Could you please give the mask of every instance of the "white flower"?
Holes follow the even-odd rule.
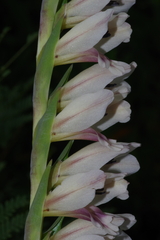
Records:
[[[44,207],[44,211],[46,211],[46,213],[50,212],[53,216],[57,216],[66,215],[66,214],[62,212],[67,212],[69,216],[70,215],[70,211],[73,211],[82,208],[86,206],[92,201],[95,196],[95,190],[103,187],[105,179],[105,174],[100,170],[94,170],[87,173],[81,173],[73,175],[68,177],[59,185],[52,191],[47,195]]]
[[[106,116],[105,116],[98,122],[93,126],[92,127],[97,131],[103,131],[107,129],[111,126],[119,122],[122,123],[128,122],[130,120],[130,116],[131,112],[130,105],[128,102],[124,101],[121,101],[112,105],[108,106],[106,113]]]
[[[112,10],[108,10],[106,11],[97,13],[83,21],[75,26],[64,35],[58,42],[56,47],[55,60],[55,65],[64,64],[72,62],[77,62],[82,53],[93,48],[100,40],[107,31],[108,29],[108,24],[107,24],[112,15]],[[85,57],[84,56],[83,61],[85,61]],[[98,55],[97,57],[97,63],[98,61]],[[87,57],[86,55],[86,59],[88,59]]]
[[[99,169],[106,164],[111,160],[116,157],[120,156],[125,153],[129,151],[129,149],[127,145],[123,145],[123,143],[119,144],[118,142],[111,140],[107,140],[105,146],[98,142],[94,143],[91,144],[83,148],[72,155],[62,162],[60,166],[59,173],[58,171],[59,178],[62,177],[84,172],[87,172],[93,170]]]
[[[86,94],[79,97],[70,102],[59,114],[55,117],[52,130],[52,136],[51,140],[54,141],[59,141],[65,139],[63,138],[67,139],[67,135],[69,137],[74,135],[81,131],[82,131],[88,128],[94,124],[101,119],[104,115],[106,111],[107,106],[113,101],[113,95],[112,91],[104,89],[103,90],[93,93]]]
[[[49,238],[51,240],[87,240],[89,239],[94,240],[99,240],[103,239],[107,240],[112,239],[120,240],[122,236],[128,237],[127,236],[124,232],[120,230],[126,230],[130,228],[135,222],[135,219],[133,215],[129,214],[116,215],[107,213],[103,213],[97,208],[93,207],[89,209],[88,210],[88,214],[92,214],[92,221],[88,219],[89,220],[78,219],[73,221],[69,224],[56,233],[56,234]],[[129,238],[124,238],[128,240],[131,238],[127,237]],[[86,216],[87,218],[87,210],[86,212]],[[82,211],[83,215],[85,212]],[[130,222],[129,226],[128,222]],[[125,229],[124,228],[125,225]]]
[[[99,51],[104,53],[108,52],[123,42],[129,42],[131,33],[132,33],[131,26],[127,23],[124,21],[128,18],[128,14],[124,13],[120,13],[117,15],[113,15],[108,24],[108,28],[109,36],[103,38],[97,43],[96,47],[98,50]]]
[[[110,64],[108,68],[101,67],[99,64],[96,64],[89,68],[88,68],[77,75],[66,83],[61,89],[61,94],[59,106],[61,110],[62,109],[72,100],[85,94],[89,93],[93,93],[103,89],[110,83],[116,79],[120,77],[122,77],[129,73],[131,71],[131,67],[130,65],[123,62],[121,62],[110,60]],[[130,86],[125,83],[118,84],[124,89],[124,88],[128,88],[128,91],[130,91]],[[114,92],[118,85],[115,87],[110,89]]]

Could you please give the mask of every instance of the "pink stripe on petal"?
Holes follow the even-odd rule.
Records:
[[[55,118],[52,130],[53,135],[55,135],[59,133],[65,133],[70,132],[70,133],[82,131],[88,128],[94,124],[101,119],[104,115],[107,107],[113,100],[113,92],[105,89],[102,90],[95,93],[92,93],[86,94],[79,97],[70,102]]]
[[[81,208],[85,207],[87,205],[94,199],[95,195],[95,190],[103,187],[105,180],[106,177],[104,173],[100,170],[92,170],[94,171],[90,171],[87,173],[82,173],[76,174],[72,176],[67,177],[64,181],[51,192],[49,194],[46,199],[44,209],[50,210],[52,211],[56,210],[57,211],[72,211]]]
[[[59,41],[56,48],[56,55],[64,55],[81,52],[85,51],[91,48],[96,44],[99,42],[99,41],[107,31],[108,28],[107,23],[110,18],[112,14],[112,10],[108,10],[104,12],[102,12],[96,13],[96,14],[90,17],[78,24],[65,34]]]

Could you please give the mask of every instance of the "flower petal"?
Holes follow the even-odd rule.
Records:
[[[130,120],[130,116],[131,112],[130,105],[129,103],[125,101],[121,101],[120,103],[117,103],[108,107],[107,110],[107,115],[104,117],[98,122],[93,126],[92,126],[95,130],[99,131],[103,131],[110,127],[111,126],[117,123],[117,122],[124,123]]]
[[[119,62],[120,63],[121,63],[120,67],[123,67],[121,65],[123,64],[124,69],[126,69],[126,70],[125,74],[119,77],[115,78],[112,82],[112,84],[118,84],[122,82],[123,80],[128,78],[134,71],[137,66],[138,65],[134,62],[129,63],[131,64],[127,64]]]
[[[106,87],[113,79],[123,75],[130,70],[130,65],[121,62],[113,61],[111,59],[109,68],[103,68],[98,64],[93,65],[92,67],[88,68],[77,75],[69,81],[62,87],[61,92],[61,100],[60,104],[61,104],[63,108],[68,102],[70,100],[78,97],[85,94],[90,93],[96,92]],[[128,87],[127,83],[121,83],[122,86],[127,85],[124,87]],[[116,88],[112,89],[112,91],[118,87],[117,85]],[[123,68],[125,67],[129,67],[127,69]],[[66,103],[63,101],[67,101]]]
[[[102,12],[96,13],[96,14],[88,18],[75,26],[62,37],[59,41],[56,48],[56,57],[57,59],[59,55],[65,55],[79,53],[87,50],[92,48],[93,46],[99,42],[99,41],[107,31],[108,27],[107,28],[107,23],[110,18],[112,14],[112,10],[108,10],[104,12]]]
[[[129,154],[128,155],[124,155],[119,157],[114,158],[113,163],[112,161],[104,166],[102,170],[106,172],[119,173],[126,173],[128,175],[132,174],[136,172],[140,169],[140,166],[137,160],[133,155]]]
[[[78,237],[88,235],[105,235],[106,233],[106,231],[104,229],[95,227],[91,222],[84,220],[80,219],[76,219],[78,220],[75,220],[63,228],[55,234],[53,238],[52,239],[52,236],[50,240],[74,240]]]
[[[105,239],[101,236],[95,235],[84,235],[86,236],[82,236],[75,239],[76,240],[103,240]]]
[[[128,64],[124,62],[112,60],[110,60],[110,64],[109,69],[113,74],[117,75],[121,75],[119,76],[122,77],[124,80],[126,75],[126,74],[130,72],[132,67],[132,65],[130,64]],[[113,79],[112,84],[114,81],[117,85],[118,82],[117,81],[118,76],[117,77],[116,79],[115,77],[115,82]]]
[[[72,0],[67,4],[67,8],[66,11],[67,17],[76,16],[90,16],[100,11],[107,5],[110,0],[78,0]]]
[[[123,230],[127,230],[131,228],[136,222],[135,216],[131,214],[126,214],[128,213],[124,214],[117,214],[121,217],[125,219],[123,220],[125,220],[121,226],[122,231]]]
[[[80,96],[85,94],[90,93],[96,92],[102,89],[114,79],[118,75],[114,75],[112,72],[111,73],[109,67],[108,69],[100,67],[99,64],[96,64],[91,67],[83,71],[65,84],[61,91],[62,91],[62,94],[61,101],[64,101],[76,98]]]
[[[103,189],[102,190],[98,190],[96,191],[96,195],[94,199],[91,203],[91,205],[99,206],[100,205],[108,202],[114,198],[116,197],[122,200],[124,200],[128,198],[128,193],[127,189],[128,183],[126,180],[122,179],[117,179],[113,177],[112,179],[106,179],[105,185]],[[125,176],[126,175],[120,175],[122,176],[121,178]],[[117,176],[121,176],[119,175],[117,174]]]
[[[91,171],[86,174],[87,173],[81,173],[71,176],[67,177],[64,181],[51,192],[49,194],[46,198],[44,209],[48,211],[50,210],[53,211],[72,211],[77,209],[82,208],[89,204],[93,199],[95,195],[95,189],[97,189],[103,187],[105,179],[105,175],[102,171],[98,170],[94,171]]]
[[[120,12],[120,13],[116,15],[112,15],[112,16],[108,24],[109,32],[111,35],[113,31],[114,34],[115,29],[116,29],[120,26],[122,26],[129,16],[129,15],[124,12]]]
[[[130,40],[130,36],[132,32],[131,25],[125,22],[124,24],[120,26],[116,29],[115,29],[113,34],[111,34],[111,36],[106,38],[106,39],[104,38],[101,40],[99,42],[96,46],[96,47],[100,52],[104,53],[108,52],[119,45],[123,42],[129,42]]]
[[[67,133],[67,132],[71,133],[81,131],[86,129],[97,122],[98,121],[104,116],[107,106],[112,102],[113,98],[113,94],[111,91],[107,90],[104,89],[95,93],[87,94],[78,98],[74,100],[63,109],[55,118],[53,127],[52,131],[54,136],[58,133]]]
[[[75,211],[76,217],[78,217],[78,216],[83,219],[90,221],[98,228],[105,230],[108,238],[111,239],[110,236],[115,236],[120,233],[118,232],[120,231],[119,226],[123,224],[124,220],[121,216],[108,213],[103,213],[98,207],[92,206],[88,206],[88,207],[81,209]]]
[[[124,153],[128,151],[128,147],[122,145],[116,142],[112,142],[109,140],[106,141],[106,146],[104,146],[98,142],[89,145],[72,155],[63,162],[62,162],[59,175],[62,176],[76,174],[82,172],[87,172],[93,170],[99,169],[109,161],[120,154]],[[108,147],[107,145],[108,142]]]
[[[84,140],[95,141],[99,141],[102,145],[106,146],[105,145],[107,139],[104,135],[100,133],[95,131],[94,129],[90,128],[83,130],[79,132],[75,132],[71,133],[70,132],[66,133],[59,133],[55,135],[53,134],[51,138],[51,140],[52,142],[57,141],[74,140]]]
[[[124,81],[120,83],[115,86],[111,87],[107,87],[107,89],[112,90],[114,94],[114,100],[110,105],[110,106],[121,101],[122,100],[127,97],[128,93],[130,93],[131,89],[130,85],[126,82]]]

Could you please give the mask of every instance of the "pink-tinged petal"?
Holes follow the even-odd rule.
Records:
[[[91,128],[87,128],[89,129],[86,129],[80,132],[80,134],[76,136],[77,138],[75,139],[81,139],[81,140],[85,139],[83,140],[97,141],[101,143],[102,145],[106,146],[106,144],[109,145],[106,143],[107,139],[106,136],[100,133],[95,131],[95,130]]]
[[[133,155],[129,154],[128,155],[124,155],[119,157],[114,158],[114,160],[105,165],[102,169],[102,170],[106,172],[119,173],[126,173],[128,175],[135,173],[140,169],[140,166],[137,160]]]
[[[128,182],[122,178],[126,175],[122,174],[117,174],[117,180],[116,177],[110,178],[108,179],[107,177],[104,188],[96,191],[96,195],[94,199],[91,203],[91,205],[99,206],[100,205],[108,202],[114,198],[116,197],[122,200],[124,200],[128,198],[128,192],[127,190]],[[107,173],[107,176],[109,176],[109,173]]]
[[[64,227],[53,236],[50,240],[74,240],[78,237],[84,236],[87,235],[105,235],[106,233],[106,231],[104,229],[95,227],[91,222],[84,220],[80,219],[76,219],[78,220],[75,220],[66,226]]]
[[[61,55],[65,55],[79,53],[91,49],[94,45],[98,43],[99,41],[107,31],[108,29],[107,23],[110,18],[112,14],[112,10],[108,10],[104,12],[102,12],[96,13],[96,14],[88,18],[75,26],[70,30],[61,38],[57,44],[56,51],[56,58],[57,58]]]
[[[111,59],[109,68],[106,68],[102,67],[98,64],[93,65],[92,67],[88,68],[77,75],[69,81],[62,87],[61,92],[61,100],[60,104],[61,104],[63,108],[66,104],[67,105],[69,100],[73,99],[85,94],[90,93],[96,92],[104,88],[114,79],[120,76],[121,76],[130,70],[130,65],[125,63],[113,61]],[[121,83],[122,86],[126,83]],[[115,88],[110,89],[113,91]],[[129,85],[125,86],[128,87]]]
[[[77,209],[82,208],[89,204],[93,199],[95,195],[95,190],[103,187],[105,179],[105,175],[101,170],[97,170],[95,171],[91,171],[86,174],[87,173],[81,173],[71,176],[67,177],[64,181],[51,192],[49,194],[46,198],[44,209],[44,210],[51,211],[73,211]]]
[[[119,234],[119,229],[118,227],[122,225],[124,221],[124,219],[118,215],[115,215],[102,212],[99,208],[94,206],[90,206],[89,208],[92,216],[93,218],[92,222],[94,222],[94,224],[98,226],[99,225],[103,227],[107,230],[107,233],[113,235],[117,235],[118,232]]]
[[[91,67],[86,69],[65,84],[63,88],[62,86],[61,93],[61,101],[64,101],[76,98],[80,96],[85,94],[90,93],[96,92],[102,89],[114,79],[118,75],[115,75],[111,72],[109,67],[108,69],[100,67],[99,64],[96,64]]]
[[[112,0],[105,9],[107,9],[112,8],[114,12],[114,14],[116,14],[120,12],[128,12],[129,9],[134,5],[136,1],[134,0],[121,0],[119,4],[119,1],[115,1],[118,3],[116,5],[114,0],[113,2],[113,6],[112,4]]]
[[[71,0],[66,6],[66,13],[67,17],[80,16],[90,16],[94,14],[99,12],[100,11],[107,5],[110,0],[77,0]]]
[[[65,55],[58,56],[57,54],[55,57],[55,66],[57,65],[61,65],[73,63],[88,62],[95,62],[95,63],[99,62],[99,52],[94,48],[93,48],[89,49],[89,50],[78,53],[69,54]],[[107,63],[109,60],[108,61],[107,57],[104,56],[104,60],[102,60],[103,64],[107,64]]]
[[[95,235],[84,235],[86,236],[82,236],[75,239],[76,240],[103,240],[105,239],[101,236]]]
[[[57,54],[55,57],[55,66],[57,65],[61,65],[73,63],[88,62],[93,62],[97,63],[98,62],[101,67],[105,67],[108,68],[109,66],[109,60],[106,56],[99,53],[95,48],[92,48],[88,50],[83,52],[76,53],[59,56]]]
[[[97,132],[93,129],[92,128],[88,128],[88,129],[83,130],[79,132],[75,132],[71,133],[72,132],[62,133],[54,134],[54,133],[52,134],[51,139],[52,142],[57,141],[74,140],[85,140],[94,141],[98,141],[103,145],[105,145],[105,143],[107,139],[103,134]]]
[[[110,34],[112,35],[106,38],[101,39],[101,40],[96,46],[96,47],[100,52],[104,53],[108,52],[119,45],[123,42],[125,42],[125,43],[130,41],[130,36],[132,32],[131,25],[125,22],[124,24],[118,27],[115,31]]]
[[[90,93],[75,99],[62,110],[55,118],[52,130],[53,135],[55,135],[59,133],[68,133],[66,132],[72,133],[84,130],[91,126],[101,119],[104,115],[107,107],[113,100],[113,94],[111,91],[107,90],[104,89],[95,93]]]
[[[120,103],[117,103],[108,107],[107,110],[107,115],[104,117],[98,122],[93,126],[92,126],[95,130],[99,131],[103,131],[110,127],[111,126],[119,122],[122,123],[128,122],[130,120],[130,116],[131,112],[130,105],[129,103],[125,101],[121,101]]]
[[[89,50],[78,53],[73,53],[65,55],[59,55],[61,56],[56,55],[55,58],[55,66],[59,65],[63,65],[72,63],[87,62],[98,62],[98,56],[99,54],[97,50],[93,48],[89,49]]]
[[[101,211],[98,207],[94,206],[88,206],[84,208],[83,208],[70,212],[70,217],[79,218],[79,219],[74,221],[62,229],[57,233],[56,232],[55,238],[52,239],[55,240],[71,240],[76,239],[76,235],[78,237],[90,235],[94,236],[98,234],[104,236],[105,240],[114,239],[115,237],[122,236],[128,236],[124,234],[121,233],[124,233],[120,230],[127,229],[132,226],[135,222],[134,216],[130,214],[120,214],[114,215],[116,214],[105,213]],[[118,240],[122,240],[121,238]]]
[[[117,215],[110,214],[108,213],[103,213],[98,207],[92,206],[90,206],[88,207],[74,211],[76,217],[90,221],[98,228],[103,229],[106,231],[107,237],[108,235],[108,234],[112,236],[112,235],[115,236],[119,233],[119,226],[123,224],[124,220],[123,218]]]
[[[78,173],[87,172],[93,170],[99,169],[113,158],[114,158],[120,154],[125,153],[128,151],[128,147],[124,147],[124,146],[116,142],[113,142],[109,140],[106,141],[106,146],[104,146],[98,142],[89,145],[72,155],[63,162],[62,162],[59,175],[61,176],[77,174]],[[107,145],[108,142],[108,147]]]
[[[61,109],[65,107],[71,100],[81,96],[88,93],[93,93],[105,88],[105,86],[111,82],[117,75],[112,74],[109,70],[109,68],[103,68],[97,64],[83,71],[65,84],[63,88],[62,86],[61,92],[60,107]]]

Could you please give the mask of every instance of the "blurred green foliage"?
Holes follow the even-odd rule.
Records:
[[[29,172],[31,145],[32,113],[32,88],[35,69],[36,41],[36,36],[39,25],[39,16],[41,1],[13,0],[6,0],[1,3],[1,8],[5,14],[2,18],[1,23],[0,48],[1,52],[0,65],[0,156],[0,184],[1,192],[0,197],[1,221],[1,225],[9,223],[11,230],[3,239],[13,239],[18,240],[23,239],[23,226],[25,217],[28,207],[29,193],[30,189],[29,182]],[[160,240],[159,224],[158,220],[160,215],[159,203],[160,199],[160,189],[159,185],[160,177],[159,141],[160,129],[159,125],[160,119],[159,104],[160,82],[159,76],[160,60],[160,43],[159,24],[160,0],[139,1],[129,12],[130,17],[127,21],[132,25],[133,31],[130,43],[123,44],[108,54],[110,58],[125,62],[137,61],[138,67],[134,73],[127,81],[132,87],[132,91],[127,100],[132,104],[132,117],[130,122],[126,124],[118,124],[109,129],[106,133],[108,138],[114,138],[120,141],[136,141],[142,143],[142,147],[133,153],[138,159],[142,169],[136,174],[128,178],[130,196],[129,200],[121,201],[116,199],[110,202],[106,207],[111,209],[113,206],[117,213],[130,212],[134,214],[139,222],[128,232],[132,238],[137,240],[146,239]],[[8,215],[6,215],[6,202],[14,204],[18,197],[19,202],[26,203],[21,205]],[[66,67],[57,67],[54,71],[54,81],[59,81]],[[82,70],[82,65],[76,64],[73,69],[73,75]],[[60,150],[60,144],[58,143],[53,147],[53,151],[57,157]],[[20,222],[15,231],[11,228],[14,221]],[[79,148],[82,144],[78,140],[74,147]]]

